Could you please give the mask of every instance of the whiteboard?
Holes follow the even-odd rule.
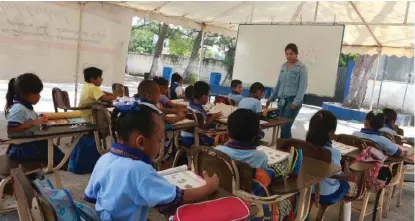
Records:
[[[0,2],[0,73],[1,79],[9,79],[23,73],[30,72],[37,74],[44,82],[59,83],[66,83],[75,82],[78,76],[79,83],[83,81],[82,70],[87,67],[94,66],[104,70],[104,84],[109,85],[115,82],[124,83],[124,72],[128,50],[128,43],[130,36],[132,16],[132,10],[111,5],[91,2],[85,4],[81,16],[81,9],[82,5],[77,2]],[[81,41],[77,40],[81,34]]]
[[[260,82],[269,87],[275,87],[280,71],[282,65],[286,62],[284,49],[288,43],[295,43],[299,49],[298,59],[307,66],[308,72],[308,85],[306,93],[324,96],[334,97],[338,65],[341,49],[344,29],[344,25],[241,25],[239,27],[233,74],[233,79],[238,79],[248,84],[255,82]]]

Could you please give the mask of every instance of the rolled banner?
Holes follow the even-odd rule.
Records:
[[[43,113],[39,116],[41,117],[45,117],[49,120],[63,119],[80,118],[81,116],[81,112],[79,111],[70,111],[72,112],[67,112],[49,113]]]

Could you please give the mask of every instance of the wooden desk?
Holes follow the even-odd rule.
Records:
[[[306,157],[303,157],[303,162],[301,166],[301,170],[305,173],[312,176],[317,177],[326,178],[330,177],[338,172],[339,172],[343,169],[341,167],[333,164],[328,163],[318,160]]]
[[[268,123],[262,124],[261,123],[260,128],[263,129],[273,128],[272,140],[271,141],[268,145],[268,146],[272,146],[275,145],[277,149],[277,144],[276,140],[279,138],[280,132],[280,127],[285,124],[287,124],[293,122],[293,120],[285,118],[275,118],[277,119],[272,119],[267,121]]]
[[[73,150],[79,141],[82,136],[87,134],[97,129],[97,126],[92,124],[88,124],[84,125],[79,125],[75,128],[71,128],[71,126],[67,125],[52,126],[44,130],[36,131],[32,134],[28,135],[16,136],[10,139],[0,140],[0,144],[18,144],[36,141],[43,140],[48,140],[48,162],[47,167],[43,169],[46,172],[50,172],[58,170],[64,165],[69,158]],[[63,137],[74,137],[74,141],[72,142],[68,152],[65,155],[61,162],[53,169],[54,161],[54,147],[53,140],[57,138],[61,138]]]

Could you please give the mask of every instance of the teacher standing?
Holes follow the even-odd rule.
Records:
[[[282,65],[277,83],[274,92],[270,98],[267,102],[267,106],[269,106],[270,102],[274,102],[278,97],[278,107],[280,110],[280,117],[291,119],[294,121],[300,110],[301,109],[304,96],[308,83],[307,70],[306,66],[301,62],[297,59],[298,53],[298,49],[296,45],[290,42],[285,48],[285,54],[287,62]],[[293,123],[282,125],[281,134],[281,138],[292,138],[291,130]]]

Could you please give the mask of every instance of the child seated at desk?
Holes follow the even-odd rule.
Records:
[[[175,109],[161,108],[157,107],[158,102],[159,104],[160,98],[160,89],[156,82],[151,80],[144,80],[139,84],[138,89],[138,97],[136,97],[136,99],[145,105],[146,105],[158,110],[163,113],[168,114],[176,114],[176,116],[168,116],[164,115],[163,118],[166,124],[172,124],[176,123],[185,118],[187,110],[185,109]]]
[[[397,136],[398,134],[396,130],[395,129],[395,123],[397,118],[397,114],[395,110],[388,108],[382,109],[385,116],[385,122],[384,126],[380,129],[379,130],[380,132],[384,132],[394,136]]]
[[[97,103],[99,101],[111,102],[117,98],[117,96],[111,93],[102,91],[99,87],[100,87],[103,81],[102,74],[103,74],[102,70],[95,67],[90,67],[83,70],[85,83],[82,89],[81,93],[78,107],[89,107],[93,104]],[[92,110],[82,110],[81,117],[88,122],[92,122]]]
[[[228,99],[235,101],[235,105],[238,106],[240,101],[244,98],[241,94],[242,94],[243,90],[243,86],[241,81],[236,79],[231,81],[231,86],[232,92],[228,94]]]
[[[153,78],[153,82],[154,81],[158,84],[160,91],[160,98],[159,102],[162,106],[162,108],[169,107],[175,108],[179,108],[186,109],[187,107],[187,105],[171,102],[167,95],[169,82],[165,79],[161,77],[157,77],[157,76]]]
[[[41,117],[40,119],[32,107],[40,101],[40,93],[43,89],[43,83],[37,75],[30,73],[25,73],[16,78],[12,78],[9,82],[6,97],[5,115],[8,121],[7,130],[8,136],[12,138],[20,136],[30,136],[35,131],[40,130],[40,126],[45,123]],[[18,144],[10,144],[10,147],[7,153],[8,157],[13,160],[48,160],[48,140],[42,140],[40,141],[36,141]],[[56,146],[54,146],[54,161],[55,165],[59,164],[64,157],[63,152]]]
[[[183,78],[176,72],[172,75],[171,79],[170,94],[170,99],[174,100],[175,99],[183,98],[184,96],[184,90],[182,86],[183,84]]]
[[[152,166],[152,160],[157,156],[164,141],[164,125],[163,120],[158,111],[149,106],[137,103],[128,108],[119,109],[120,113],[115,122],[115,129],[120,139],[120,143],[113,143],[110,152],[103,155],[98,161],[93,171],[85,191],[85,200],[91,203],[95,203],[95,209],[99,214],[102,221],[147,221],[148,212],[151,207],[155,207],[162,212],[173,213],[180,205],[200,200],[211,194],[217,189],[219,180],[216,175],[209,177],[206,172],[202,173],[207,185],[198,188],[194,188],[183,190],[171,184],[157,173],[157,172]]]
[[[208,103],[210,88],[207,82],[199,81],[194,84],[194,93],[193,100],[189,102],[188,109],[195,113],[197,115],[202,117],[202,119],[199,119],[199,128],[208,129],[212,126],[214,121],[220,118],[222,114],[220,113],[215,113],[209,117],[203,106]],[[194,138],[193,131],[187,130],[189,131],[182,131],[181,133],[183,144],[190,147],[194,142]],[[213,145],[214,139],[206,135],[201,135],[199,141],[200,145]]]
[[[249,96],[245,98],[242,99],[239,103],[238,108],[248,109],[256,113],[260,116],[262,116],[262,107],[261,100],[263,97],[265,88],[262,83],[258,82],[256,82],[251,85],[249,92]]]
[[[248,164],[253,168],[261,168],[266,169],[268,166],[268,160],[266,155],[264,152],[256,150],[257,145],[256,139],[258,135],[259,127],[259,116],[250,110],[244,109],[238,109],[230,114],[228,118],[227,125],[229,137],[229,141],[223,145],[214,148],[225,153],[229,156],[234,160],[242,161]]]
[[[353,135],[358,137],[371,140],[379,145],[379,146],[384,153],[389,156],[404,156],[407,154],[400,149],[398,145],[395,144],[391,141],[385,137],[381,136],[379,129],[383,127],[385,123],[385,116],[382,110],[372,110],[366,115],[366,119],[364,123],[364,128],[361,129],[361,131],[354,131]]]
[[[308,132],[306,136],[306,141],[311,143],[315,146],[327,149],[331,152],[331,163],[341,167],[341,159],[342,157],[340,151],[332,147],[331,142],[335,134],[336,129],[337,125],[337,119],[334,114],[329,111],[324,110],[320,110],[312,116],[310,120]],[[320,204],[333,204],[338,202],[343,199],[345,195],[349,192],[350,186],[348,182],[344,180],[340,180],[336,179],[326,178],[319,183],[319,191],[320,196],[319,201]],[[351,210],[351,203],[346,203],[345,205],[344,220],[350,220]],[[348,174],[342,174],[346,180],[353,178]]]

